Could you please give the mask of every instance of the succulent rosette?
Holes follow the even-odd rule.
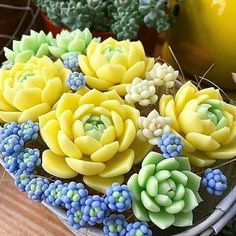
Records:
[[[165,159],[161,154],[154,152],[150,152],[145,158],[142,164],[142,167],[138,174],[132,175],[128,181],[128,186],[134,197],[132,206],[133,212],[137,219],[146,222],[152,221],[157,226],[162,229],[168,228],[169,226],[173,225],[181,227],[192,225],[193,217],[192,209],[196,208],[201,200],[200,194],[198,194],[201,178],[192,172],[189,161],[187,157],[178,157]]]
[[[72,178],[80,174],[84,176],[83,180],[89,186],[99,191],[103,191],[114,182],[123,183],[123,174],[128,173],[133,164],[142,160],[151,147],[149,144],[142,143],[141,146],[139,140],[136,136],[138,124],[139,111],[125,103],[115,91],[111,91],[103,93],[94,89],[87,92],[68,93],[63,94],[59,100],[56,109],[44,115],[39,118],[39,123],[41,135],[49,149],[43,152],[42,157],[42,165],[45,171],[55,176],[62,178]]]
[[[69,54],[75,54],[77,55],[83,53],[85,53],[85,51],[92,39],[92,35],[90,31],[87,28],[82,31],[78,29],[77,29],[71,32],[64,30],[59,34],[56,37],[56,38],[51,46],[49,46],[49,50],[52,55],[57,58],[62,58],[64,61]]]
[[[141,41],[131,42],[129,40],[121,41],[117,41],[113,38],[109,38],[100,43],[92,41],[89,45],[87,49],[87,55],[79,55],[79,61],[80,67],[82,71],[85,75],[87,84],[92,88],[95,88],[101,91],[113,90],[113,89],[117,91],[119,95],[126,95],[126,85],[131,83],[135,77],[139,77],[143,79],[147,71],[151,69],[154,63],[154,58],[150,58],[146,57]]]
[[[218,159],[230,159],[234,157],[236,152],[236,107],[225,102],[223,100],[218,89],[211,88],[213,87],[199,90],[195,85],[190,82],[187,82],[179,89],[175,96],[167,95],[163,95],[160,101],[159,107],[160,109],[160,115],[170,117],[172,118],[171,128],[172,126],[172,132],[178,133],[182,138],[184,146],[183,154],[190,158],[190,162],[195,166],[202,167],[211,165]]]
[[[5,55],[8,60],[13,63],[18,62],[23,63],[27,62],[32,56],[40,57],[39,58],[49,54],[48,46],[52,44],[54,40],[52,34],[48,32],[47,36],[43,31],[38,32],[40,33],[31,30],[29,35],[23,35],[20,41],[14,40],[13,41],[13,46],[12,50],[8,48],[4,47],[4,49]]]
[[[21,123],[29,120],[33,121],[37,121],[39,116],[50,111],[63,93],[69,91],[69,89],[66,85],[66,79],[70,71],[64,68],[62,61],[53,62],[49,57],[45,56],[41,58],[33,57],[25,63],[15,63],[11,70],[0,70],[0,121],[5,122],[10,122],[14,121]]]

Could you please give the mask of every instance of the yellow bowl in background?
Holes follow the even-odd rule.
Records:
[[[168,45],[170,45],[182,68],[188,74],[202,76],[213,63],[215,64],[206,77],[218,85],[225,89],[236,90],[236,85],[232,79],[232,72],[236,72],[236,0],[183,0],[174,28],[167,34],[168,43],[165,44],[163,48],[162,55],[165,60],[171,64],[175,64],[173,58],[169,52]]]

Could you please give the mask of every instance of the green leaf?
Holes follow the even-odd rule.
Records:
[[[194,192],[198,192],[198,191],[200,187],[201,181],[201,177],[200,177],[194,173],[189,171],[183,171],[183,172],[187,177],[188,178],[187,182],[186,187],[194,191]]]
[[[176,215],[175,214],[175,219],[174,226],[181,227],[191,226],[193,223],[193,215],[192,211],[186,213],[182,212],[181,212]]]
[[[150,177],[154,175],[155,167],[155,165],[153,164],[152,164],[142,167],[138,175],[138,182],[140,186],[141,187],[145,188],[146,184],[146,183],[149,178]]]
[[[189,160],[189,158],[187,157],[175,157],[175,160],[178,161],[179,165],[178,170],[181,171],[185,170],[190,171],[191,171],[191,166]]]
[[[156,165],[156,172],[160,171],[161,170],[167,170],[171,171],[177,169],[178,169],[179,165],[179,163],[174,159],[176,158],[167,158],[169,159],[165,159],[161,161],[161,162]]]
[[[156,165],[163,160],[164,160],[164,157],[159,153],[151,151],[152,152],[149,152],[147,156],[145,158],[142,163],[142,167],[150,164],[154,164]]]
[[[133,193],[134,197],[134,199],[139,200],[141,200],[140,196],[142,191],[142,190],[138,183],[138,176],[137,174],[133,174],[129,179],[127,183],[129,190]]]
[[[25,50],[27,51],[24,51],[16,55],[15,62],[19,62],[24,63],[28,61],[34,54],[34,52],[30,50]]]
[[[171,179],[177,184],[183,184],[185,186],[187,184],[188,178],[185,174],[179,171],[175,170],[174,169],[171,173]]]
[[[35,56],[40,58],[44,56],[44,55],[48,55],[49,53],[48,46],[49,45],[45,43],[41,45],[38,50],[36,54],[37,55]]]
[[[166,170],[162,170],[160,171],[155,174],[155,178],[156,178],[158,182],[160,182],[169,178],[171,175],[170,171]]]
[[[184,202],[185,200],[185,205],[183,211],[183,212],[187,213],[187,212],[191,211],[198,206],[198,201],[193,191],[187,188],[185,190],[185,194],[183,198]]]
[[[157,179],[153,176],[151,176],[148,180],[146,186],[147,193],[152,197],[155,197],[158,193],[158,183]]]
[[[79,39],[75,40],[73,40],[68,46],[68,51],[76,51],[83,52],[85,50],[86,46],[85,42],[83,41],[85,40]]]
[[[141,221],[148,222],[150,221],[149,215],[147,210],[143,205],[141,201],[139,201],[133,200],[132,206],[133,212],[136,218]]]
[[[171,214],[176,214],[182,211],[185,205],[185,204],[184,200],[178,200],[180,201],[176,201],[172,203],[173,204],[165,208],[166,212],[170,213]]]
[[[149,212],[149,216],[152,222],[161,229],[163,229],[163,230],[169,227],[174,224],[175,220],[175,216],[166,212],[163,209],[163,211],[155,213],[151,212]]]
[[[62,57],[60,56],[66,52],[62,49],[57,47],[56,47],[49,46],[48,48],[51,54],[56,57],[58,58]]]
[[[175,195],[173,198],[174,201],[177,201],[182,199],[185,194],[185,188],[182,184],[178,184],[176,188]]]
[[[12,47],[14,52],[20,52],[20,41],[13,40],[13,47]]]
[[[158,205],[166,207],[171,205],[172,204],[172,200],[166,195],[162,194],[158,194],[155,198],[155,200]]]
[[[14,63],[15,62],[16,52],[14,52],[6,47],[4,47],[5,56],[9,61]]]
[[[141,194],[141,200],[143,204],[146,209],[152,212],[159,212],[160,210],[160,208],[152,198],[148,195],[146,191],[142,191]]]

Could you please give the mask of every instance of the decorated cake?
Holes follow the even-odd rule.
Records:
[[[221,91],[213,86],[203,87],[201,82],[187,81],[174,68],[160,60],[146,56],[142,43],[138,41],[118,41],[112,38],[102,41],[98,38],[93,38],[89,30],[76,30],[71,32],[63,31],[55,37],[48,33],[31,31],[29,35],[25,35],[18,41],[13,41],[12,49],[4,48],[7,60],[0,70],[0,151],[3,166],[15,179],[16,186],[23,192],[27,192],[30,199],[42,202],[65,212],[68,224],[75,230],[92,226],[103,230],[104,235],[121,236],[148,236],[159,230],[165,230],[172,227],[179,228],[190,226],[200,220],[195,212],[206,199],[218,198],[229,191],[227,176],[221,167],[232,161],[236,153],[236,107],[223,99]]]

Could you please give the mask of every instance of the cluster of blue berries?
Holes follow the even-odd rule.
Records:
[[[66,81],[68,87],[70,87],[73,91],[77,91],[78,90],[85,85],[85,79],[83,74],[78,72],[74,72],[70,74],[69,75]]]
[[[159,142],[158,141],[158,146],[161,150],[165,158],[169,158],[174,157],[181,156],[183,149],[183,144],[180,137],[179,137],[175,135],[170,133],[171,134],[166,134],[162,135],[162,136]]]
[[[38,149],[24,148],[25,143],[29,141],[37,139],[38,135],[39,128],[38,124],[31,121],[26,122],[21,124],[17,124],[16,122],[6,123],[0,130],[0,152],[4,159],[5,167],[8,171],[16,176],[19,176],[24,173],[26,175],[31,175],[35,168],[41,164],[40,153]]]
[[[227,179],[225,175],[218,169],[213,170],[210,168],[209,168],[205,170],[204,178],[202,179],[202,183],[206,188],[208,192],[208,193],[219,196],[227,189]]]
[[[72,54],[69,54],[63,62],[64,66],[68,69],[72,70],[73,71],[77,71],[79,66],[78,57],[78,55],[76,54],[70,53]]]

